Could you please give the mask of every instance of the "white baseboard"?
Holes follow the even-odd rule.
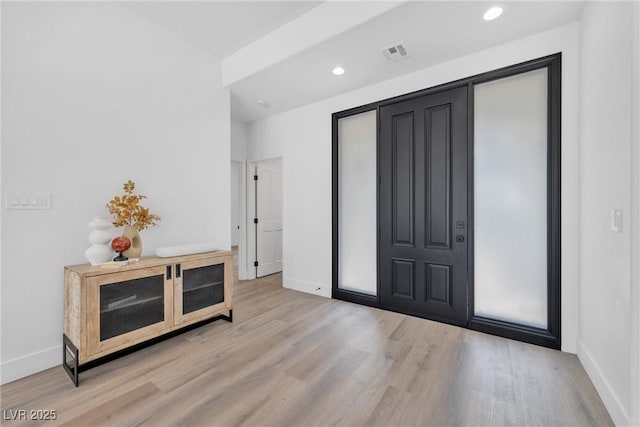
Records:
[[[331,296],[331,287],[326,285],[284,277],[283,280],[283,286],[287,288],[308,293],[325,297],[330,298]]]
[[[252,272],[246,269],[239,268],[238,271],[238,280],[252,280],[256,278],[255,271],[255,267]]]
[[[616,426],[639,426],[632,422],[626,410],[622,404],[617,394],[603,374],[597,363],[582,341],[578,341],[577,355],[589,377],[593,383],[605,406],[613,420]]]
[[[62,364],[62,345],[58,345],[53,347],[36,352],[10,360],[1,362],[0,374],[1,378],[0,384],[4,384],[30,375],[50,368]]]

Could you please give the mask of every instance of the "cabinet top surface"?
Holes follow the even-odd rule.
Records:
[[[64,266],[65,270],[78,274],[84,277],[96,276],[157,266],[162,265],[213,258],[219,258],[232,255],[232,251],[222,250],[216,251],[171,257],[163,257],[151,256],[141,257],[138,261],[131,264],[122,266],[106,265],[101,266],[99,265],[94,266],[90,264],[83,264]]]

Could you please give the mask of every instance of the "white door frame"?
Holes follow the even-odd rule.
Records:
[[[284,158],[281,156],[271,157],[258,159],[248,160],[245,171],[246,183],[246,208],[244,211],[246,220],[245,224],[246,238],[246,242],[245,259],[240,258],[239,262],[244,261],[242,265],[245,275],[243,280],[250,280],[256,278],[256,269],[254,265],[256,249],[256,231],[254,222],[254,218],[256,206],[255,202],[256,198],[254,176],[258,163],[280,159],[283,175],[282,183],[283,187],[282,198],[283,208],[286,195],[284,191]],[[285,228],[285,215],[283,210],[283,274],[284,275],[286,260],[284,244]]]
[[[244,221],[242,217],[242,204],[244,197],[242,190],[242,183],[244,179],[243,168],[243,161],[231,160],[231,172],[232,170],[231,178],[232,184],[231,188],[232,192],[231,197],[231,202],[236,201],[236,206],[234,207],[232,202],[231,211],[237,210],[237,218],[231,218],[231,245],[233,248],[234,244],[233,239],[234,233],[237,233],[237,239],[236,246],[238,246],[238,253],[240,249],[241,239],[241,230],[244,226]],[[237,187],[234,195],[233,181],[237,180]]]
[[[246,269],[242,267],[247,263],[247,227],[247,166],[247,161],[230,160],[240,163],[240,174],[241,178],[239,184],[239,215],[240,233],[238,245],[238,276],[239,280],[246,280],[250,278],[247,274]]]

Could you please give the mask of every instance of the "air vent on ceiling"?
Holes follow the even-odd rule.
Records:
[[[391,63],[405,58],[409,56],[408,52],[405,45],[403,41],[400,41],[390,46],[380,49],[387,63]]]

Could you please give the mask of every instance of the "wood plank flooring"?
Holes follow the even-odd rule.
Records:
[[[57,411],[57,420],[39,423],[48,426],[334,426],[398,426],[493,425],[597,426],[614,425],[576,356],[422,319],[310,295],[282,288],[280,273],[260,280],[237,282],[234,297],[234,324],[220,320],[82,373],[76,389],[60,366],[0,387],[4,419],[10,411],[40,409]],[[4,421],[2,425],[38,425],[32,421]]]

